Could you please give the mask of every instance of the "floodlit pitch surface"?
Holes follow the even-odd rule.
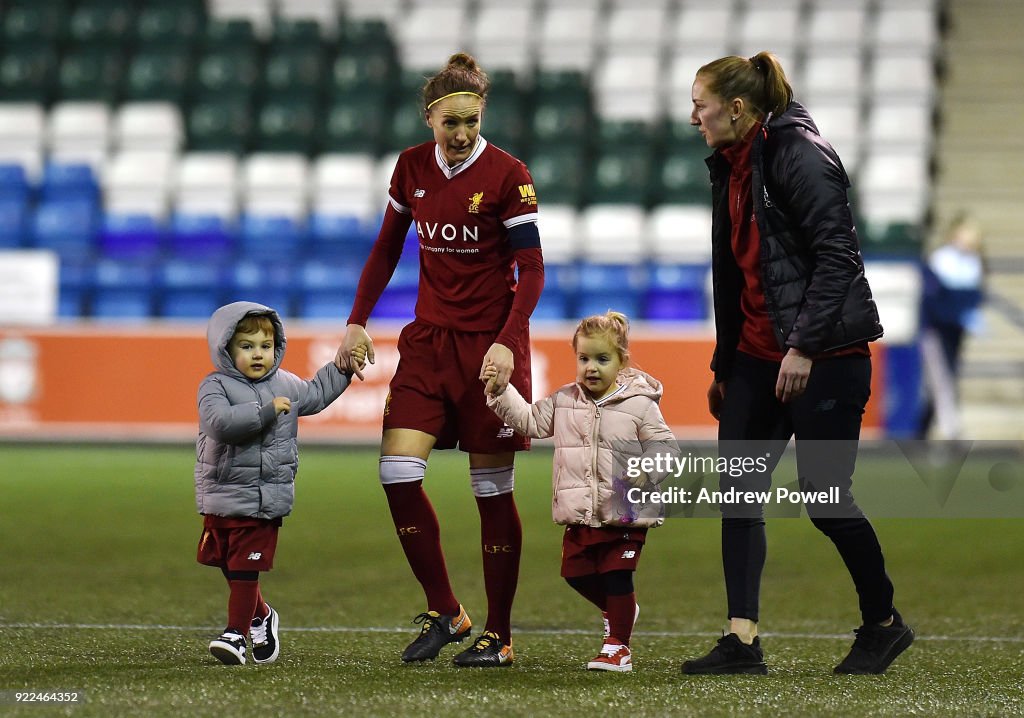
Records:
[[[303,449],[294,512],[283,525],[275,570],[263,577],[263,593],[281,614],[281,658],[271,666],[223,667],[207,653],[206,645],[224,626],[227,591],[218,571],[194,563],[200,525],[192,494],[193,453],[189,447],[82,447],[1,445],[0,485],[0,714],[93,716],[354,715],[677,715],[962,716],[1024,714],[1024,614],[1023,519],[974,520],[890,519],[875,521],[897,589],[897,605],[918,633],[918,641],[881,677],[834,676],[831,668],[846,653],[859,620],[852,586],[832,545],[805,520],[772,519],[760,617],[770,676],[683,677],[678,664],[710,649],[725,623],[717,520],[678,518],[651,532],[636,581],[642,611],[633,642],[635,668],[632,674],[588,673],[583,666],[600,648],[600,616],[558,578],[560,529],[549,522],[550,453],[542,449],[519,458],[516,491],[525,529],[522,571],[514,614],[516,664],[508,669],[455,669],[450,646],[432,664],[405,666],[398,655],[417,630],[410,621],[422,608],[422,598],[402,555],[376,476],[376,451],[361,449]],[[440,518],[453,586],[480,630],[485,618],[477,519],[461,453],[440,452],[432,459],[426,484]],[[78,692],[78,704],[17,705],[14,692]]]

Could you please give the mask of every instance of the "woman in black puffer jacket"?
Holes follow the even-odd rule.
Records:
[[[712,256],[716,342],[708,399],[710,411],[719,422],[719,453],[729,457],[767,458],[765,469],[737,477],[721,474],[721,490],[768,491],[772,472],[790,438],[795,437],[800,490],[809,496],[826,491],[827,503],[806,503],[813,524],[834,542],[852,576],[864,621],[849,655],[834,668],[837,673],[880,673],[912,642],[914,634],[893,606],[893,588],[875,532],[850,493],[863,412],[870,393],[871,361],[868,343],[883,334],[864,270],[847,196],[848,178],[836,152],[820,135],[807,110],[793,99],[793,92],[776,57],[765,51],[751,58],[725,57],[701,67],[693,84],[691,121],[714,151],[709,159],[713,204]],[[722,545],[730,624],[729,632],[707,656],[683,663],[683,673],[767,673],[757,633],[760,581],[766,553],[764,505],[723,505]]]

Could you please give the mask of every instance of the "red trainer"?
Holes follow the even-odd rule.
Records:
[[[619,672],[628,672],[632,671],[631,653],[630,648],[614,638],[607,638],[600,653],[586,665],[588,670],[599,670]]]

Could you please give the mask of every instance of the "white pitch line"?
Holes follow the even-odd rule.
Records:
[[[0,629],[21,629],[62,630],[71,629],[94,630],[117,630],[205,632],[222,630],[220,626],[189,626],[158,624],[93,624],[61,623],[0,623]],[[364,627],[330,626],[298,627],[286,626],[283,631],[299,633],[406,633],[414,629],[403,627]],[[922,641],[976,643],[1024,643],[1024,636],[969,636],[917,635],[915,640]],[[850,634],[836,634],[781,632],[766,632],[758,635],[770,638],[825,640],[850,640]],[[634,631],[633,635],[653,637],[719,637],[721,633],[694,631],[641,631]],[[592,635],[594,631],[579,629],[528,629],[516,628],[514,633],[529,635]]]

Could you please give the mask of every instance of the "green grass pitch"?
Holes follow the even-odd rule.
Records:
[[[295,511],[283,525],[275,570],[263,577],[263,592],[282,616],[282,654],[273,666],[223,667],[208,654],[206,644],[224,626],[227,591],[219,571],[194,563],[201,519],[194,513],[191,447],[0,446],[0,715],[151,716],[629,715],[634,716],[1006,716],[1024,714],[1024,617],[1023,520],[886,519],[875,521],[897,589],[897,604],[920,637],[883,677],[839,677],[830,669],[846,653],[859,620],[853,588],[832,545],[805,520],[770,520],[761,623],[770,676],[683,677],[679,662],[707,651],[725,624],[717,520],[679,518],[652,532],[635,580],[642,613],[634,636],[635,668],[632,674],[589,673],[582,667],[600,646],[600,616],[558,578],[560,530],[549,521],[550,452],[542,449],[518,458],[517,494],[525,531],[522,571],[514,614],[516,664],[508,669],[458,670],[450,664],[451,648],[432,664],[405,667],[397,657],[417,629],[409,622],[422,608],[422,596],[401,553],[376,475],[375,450],[303,448]],[[479,625],[485,617],[477,518],[461,453],[440,451],[431,460],[426,484],[442,522],[443,538],[455,591]],[[85,701],[76,705],[18,706],[12,691],[81,691]]]

